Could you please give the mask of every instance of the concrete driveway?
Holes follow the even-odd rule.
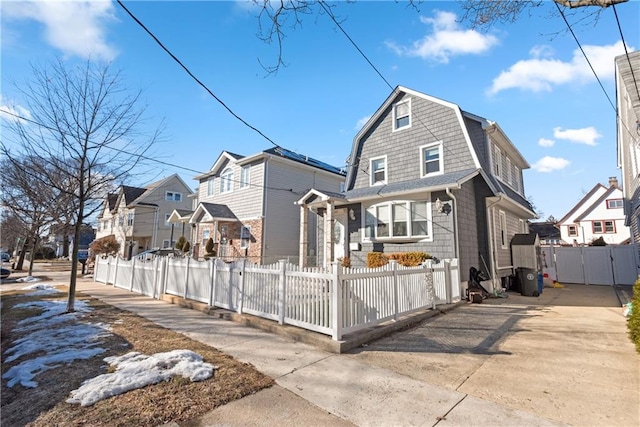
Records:
[[[467,304],[442,315],[429,319],[419,326],[384,338],[352,352],[348,357],[374,366],[386,368],[407,376],[571,425],[588,426],[640,426],[640,359],[627,335],[626,322],[614,290],[604,286],[566,285],[562,288],[546,288],[539,298],[509,294],[509,298],[485,300],[483,304]]]

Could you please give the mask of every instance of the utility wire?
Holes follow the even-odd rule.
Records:
[[[179,165],[163,161],[153,158],[119,149],[109,146],[103,146],[103,147],[114,151],[141,159],[186,171],[193,172],[199,175],[206,174],[210,172],[204,172]],[[0,113],[4,113],[22,120],[36,125],[43,128],[57,132],[60,132],[60,130],[12,112],[0,108]],[[297,194],[302,195],[305,193],[297,192],[290,188],[284,188],[272,187],[250,183],[248,185],[252,187],[256,187],[273,190],[285,191]],[[241,180],[235,179],[230,179],[229,182],[241,183]],[[61,133],[66,136],[64,132]]]
[[[201,81],[157,38],[131,11],[125,7],[121,0],[116,1],[132,19],[151,36],[158,45],[177,63],[183,68],[185,72],[203,88],[234,117],[246,126],[257,133],[276,147],[282,148],[270,138],[257,128],[251,125],[237,114],[218,97]]]
[[[635,75],[629,56],[629,54],[622,30],[621,26],[615,6],[613,3],[612,7],[618,27],[625,51],[625,53],[630,69],[637,94],[640,100],[640,92],[638,88],[638,84]]]
[[[564,13],[557,2],[553,2],[564,21],[583,55],[600,86],[603,92],[608,100],[615,112],[616,108],[603,85],[599,77],[595,71],[592,65],[576,35],[568,21]]]

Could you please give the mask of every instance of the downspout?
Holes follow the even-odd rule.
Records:
[[[457,200],[453,193],[451,192],[449,186],[445,190],[447,195],[450,197],[453,202],[454,224],[454,258],[459,258],[459,252],[458,229],[457,205]]]
[[[262,204],[262,221],[261,234],[262,232],[261,241],[261,245],[260,264],[264,263],[266,251],[266,223],[267,215],[266,217],[267,199],[267,188],[269,184],[268,167],[269,161],[271,158],[271,156],[267,154],[264,164],[264,182]]]
[[[159,212],[159,208],[157,205],[154,210],[154,224],[152,236],[152,244],[150,249],[152,249],[158,247],[156,244],[157,237],[158,219]]]
[[[491,275],[492,285],[495,290],[496,287],[496,279],[498,268],[495,253],[495,247],[494,243],[495,235],[495,231],[492,226],[491,221],[491,216],[489,212],[493,207],[502,201],[503,197],[501,194],[496,201],[487,206],[487,215],[488,213],[487,221],[488,229],[490,232],[489,244],[490,248],[490,253],[492,269]]]

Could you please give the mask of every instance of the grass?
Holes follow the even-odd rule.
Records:
[[[104,340],[101,346],[106,352],[89,360],[75,361],[40,374],[34,378],[38,383],[38,388],[25,388],[18,384],[11,388],[6,386],[6,380],[2,380],[1,399],[1,425],[12,426],[156,426],[174,421],[180,424],[191,422],[215,408],[273,385],[273,380],[256,370],[252,365],[243,363],[213,348],[157,325],[130,312],[124,311],[79,293],[76,298],[87,300],[94,310],[89,315],[89,321],[111,323],[113,336]],[[78,388],[84,380],[109,372],[107,365],[103,360],[106,356],[121,355],[133,351],[148,354],[170,351],[177,349],[189,349],[201,355],[205,361],[217,367],[212,378],[201,382],[192,382],[178,378],[109,398],[87,407],[66,403],[71,391]],[[32,299],[59,299],[59,296],[30,297],[21,291],[2,293],[1,331],[2,349],[6,350],[20,336],[14,330],[18,321],[27,317],[37,315],[38,311],[13,309],[14,304]],[[2,374],[23,359],[5,363],[4,351],[2,357]]]

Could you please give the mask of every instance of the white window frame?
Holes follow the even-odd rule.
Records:
[[[246,165],[241,168],[241,174],[239,186],[241,188],[246,188],[250,186],[250,177],[251,167],[250,165]]]
[[[170,201],[181,202],[182,200],[182,193],[173,191],[166,191],[165,194],[165,200]]]
[[[133,226],[134,224],[134,219],[135,215],[134,212],[128,212],[127,217],[127,226]]]
[[[506,169],[504,179],[506,183],[512,186],[513,186],[512,182],[511,173],[512,173],[511,160],[509,157],[506,157]]]
[[[607,199],[606,202],[607,209],[618,209],[623,208],[623,200],[621,199]]]
[[[429,176],[435,176],[440,175],[444,173],[443,150],[443,141],[439,141],[437,142],[423,145],[419,147],[421,174],[422,178]],[[438,164],[439,170],[435,172],[427,173],[426,168],[425,151],[434,147],[438,147]]]
[[[163,239],[162,244],[162,248],[172,248],[171,242],[167,239]]]
[[[206,244],[209,239],[211,235],[211,230],[207,228],[206,228],[202,230],[202,247],[205,248],[206,246]]]
[[[364,206],[361,226],[365,231],[362,237],[363,242],[376,241],[403,241],[426,242],[433,241],[433,233],[431,209],[431,200],[389,200],[380,203]],[[420,234],[413,234],[413,224],[415,216],[414,204],[425,204],[426,216],[421,222],[426,222],[426,235]],[[404,204],[405,212],[405,235],[394,235],[394,225],[399,222],[395,220],[395,207],[402,207]],[[380,224],[378,220],[381,210],[385,210],[388,217],[387,235],[379,236],[379,228]],[[372,219],[373,223],[367,222],[368,219]]]
[[[164,218],[164,224],[165,226],[169,226],[172,224],[169,221],[171,214],[172,213],[165,213]]]
[[[241,237],[240,248],[243,249],[248,249],[250,245],[251,235],[251,227],[252,226],[249,225],[245,226],[241,226],[240,239]]]
[[[406,99],[393,104],[392,109],[392,122],[393,132],[397,131],[410,128],[412,124],[412,111],[411,98]],[[398,117],[397,112],[398,107],[406,104],[408,108],[408,114]],[[404,117],[408,117],[408,123],[402,126],[398,126],[398,120]]]
[[[387,155],[381,156],[370,159],[369,169],[370,173],[370,186],[382,185],[386,185],[388,181],[388,166]],[[374,162],[380,160],[384,160],[384,170],[383,168],[384,176],[384,180],[380,181],[375,180]]]
[[[210,177],[207,181],[207,196],[213,196],[215,193],[215,179],[214,177]]]
[[[507,231],[506,212],[501,210],[499,212],[499,235],[501,247],[503,249],[507,249],[508,247]]]
[[[231,167],[224,169],[220,176],[220,194],[228,193],[233,191],[233,179],[234,175],[233,170]]]

